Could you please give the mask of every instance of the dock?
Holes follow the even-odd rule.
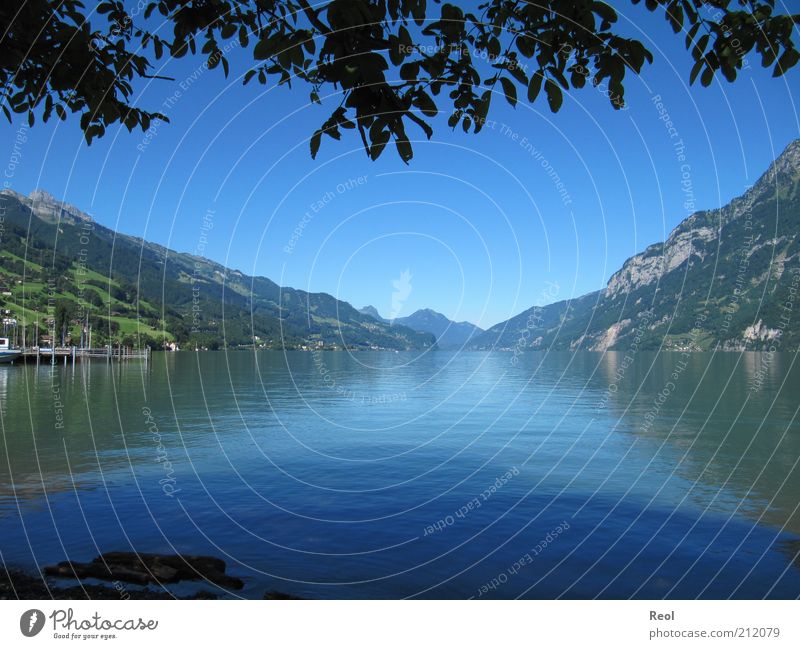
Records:
[[[19,359],[25,362],[47,363],[54,364],[62,362],[65,364],[88,360],[124,361],[131,360],[143,360],[148,362],[152,351],[148,348],[139,349],[129,347],[111,345],[99,348],[60,347],[52,348],[35,348],[25,349]]]

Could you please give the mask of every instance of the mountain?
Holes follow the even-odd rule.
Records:
[[[59,201],[41,190],[26,197],[10,190],[0,191],[0,297],[5,317],[29,324],[25,339],[32,340],[38,317],[41,330],[55,328],[57,342],[69,336],[75,345],[81,337],[81,324],[90,321],[94,346],[114,342],[160,345],[166,340],[208,347],[254,345],[270,348],[341,347],[360,349],[422,349],[435,345],[435,337],[408,328],[379,322],[329,295],[281,287],[265,277],[252,277],[199,256],[179,252],[105,228],[74,206]]]
[[[376,307],[368,305],[358,310],[361,314],[367,315],[380,322],[388,323],[389,321],[383,318],[378,311]]]
[[[795,350],[800,349],[800,193],[800,140],[791,143],[751,188],[722,208],[696,212],[680,223],[663,243],[655,244],[627,260],[611,277],[605,289],[574,299],[530,309],[486,331],[471,342],[474,349],[581,349],[594,351],[644,349],[693,350]]]
[[[484,331],[480,328],[466,321],[460,322],[452,321],[442,314],[430,309],[421,309],[408,316],[397,318],[392,321],[383,318],[374,306],[368,305],[360,309],[359,312],[380,322],[403,326],[425,333],[434,334],[439,349],[459,349],[463,347],[473,338]]]
[[[442,349],[457,349],[463,347],[474,337],[484,331],[478,327],[468,322],[456,322],[452,321],[442,314],[430,309],[421,309],[408,316],[395,319],[394,323],[419,331],[433,334],[436,338],[437,345]]]

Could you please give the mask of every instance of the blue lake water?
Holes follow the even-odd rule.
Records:
[[[696,598],[800,597],[800,425],[800,377],[793,354],[766,354],[532,353],[517,357],[504,353],[189,352],[153,355],[151,363],[0,366],[3,443],[0,447],[0,553],[5,564],[29,570],[69,558],[83,562],[109,550],[214,554],[227,560],[229,573],[244,578],[245,588],[225,596],[259,598],[270,589],[312,598]],[[181,583],[175,593],[199,587]]]

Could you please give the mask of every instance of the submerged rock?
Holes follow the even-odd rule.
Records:
[[[266,600],[299,600],[304,599],[300,597],[274,590],[269,591],[265,592],[263,599]]]
[[[80,579],[93,578],[109,581],[118,581],[140,585],[153,584],[167,584],[181,581],[202,579],[224,588],[241,589],[244,585],[241,579],[225,574],[226,565],[223,560],[211,556],[146,554],[133,552],[108,552],[97,557],[88,563],[65,561],[44,568],[44,574],[49,576]]]
[[[166,590],[134,589],[129,590],[120,584],[111,586],[81,584],[65,588],[48,583],[41,575],[30,575],[21,571],[0,569],[0,600],[29,600],[33,599],[76,600],[86,599],[93,600],[156,600],[179,599],[217,599],[217,595],[203,590],[192,595],[184,596],[176,596]]]

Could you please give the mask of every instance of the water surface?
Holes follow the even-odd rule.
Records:
[[[191,352],[153,355],[151,363],[0,366],[3,442],[0,446],[0,553],[5,564],[29,569],[68,558],[82,562],[110,549],[221,555],[247,587],[229,596],[259,597],[271,588],[306,597],[589,598],[800,597],[800,472],[800,428],[796,422],[800,377],[792,354],[718,354],[532,353],[516,357],[503,353]]]

